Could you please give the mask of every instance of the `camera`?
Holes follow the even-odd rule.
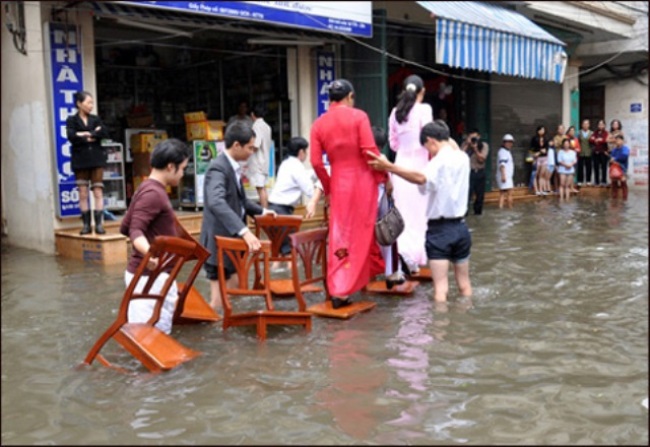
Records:
[[[472,144],[476,144],[477,143],[479,139],[476,137],[472,137],[470,140],[470,141]]]

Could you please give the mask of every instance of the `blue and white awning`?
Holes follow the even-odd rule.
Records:
[[[483,2],[465,1],[456,2],[428,1],[417,1],[419,5],[431,12],[436,21],[436,62],[455,67],[485,71],[506,75],[563,83],[567,59],[564,49],[565,44],[519,13]]]

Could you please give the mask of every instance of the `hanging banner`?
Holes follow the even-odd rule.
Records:
[[[83,89],[83,81],[82,58],[78,30],[77,26],[51,22],[44,27],[46,35],[45,39],[49,71],[53,125],[53,138],[56,163],[57,213],[59,217],[72,217],[80,215],[78,189],[75,182],[75,177],[71,167],[71,147],[66,134],[66,123],[67,117],[77,112],[74,97],[75,92]]]
[[[364,37],[372,37],[372,1],[353,1],[345,2],[345,8],[341,7],[342,2],[330,1],[204,1],[120,1],[115,3],[143,6],[180,11],[222,16],[247,20],[266,22],[316,30],[333,32]]]

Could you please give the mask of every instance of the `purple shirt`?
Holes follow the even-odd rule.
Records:
[[[160,235],[171,236],[177,236],[175,220],[175,214],[164,186],[156,180],[146,179],[138,188],[133,197],[128,210],[120,226],[120,233],[129,237],[132,242],[143,234],[151,245],[155,237]],[[133,247],[127,268],[128,272],[135,273],[144,256]]]

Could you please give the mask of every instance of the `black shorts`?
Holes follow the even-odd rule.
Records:
[[[206,277],[210,280],[219,280],[219,270],[217,266],[206,262],[203,267],[206,272]],[[224,269],[226,277],[225,279],[227,280],[235,273],[233,268],[231,268],[227,265],[224,265]]]
[[[448,260],[455,264],[464,262],[469,259],[471,246],[471,236],[464,219],[454,219],[450,220],[429,220],[426,236],[425,248],[428,260]]]

